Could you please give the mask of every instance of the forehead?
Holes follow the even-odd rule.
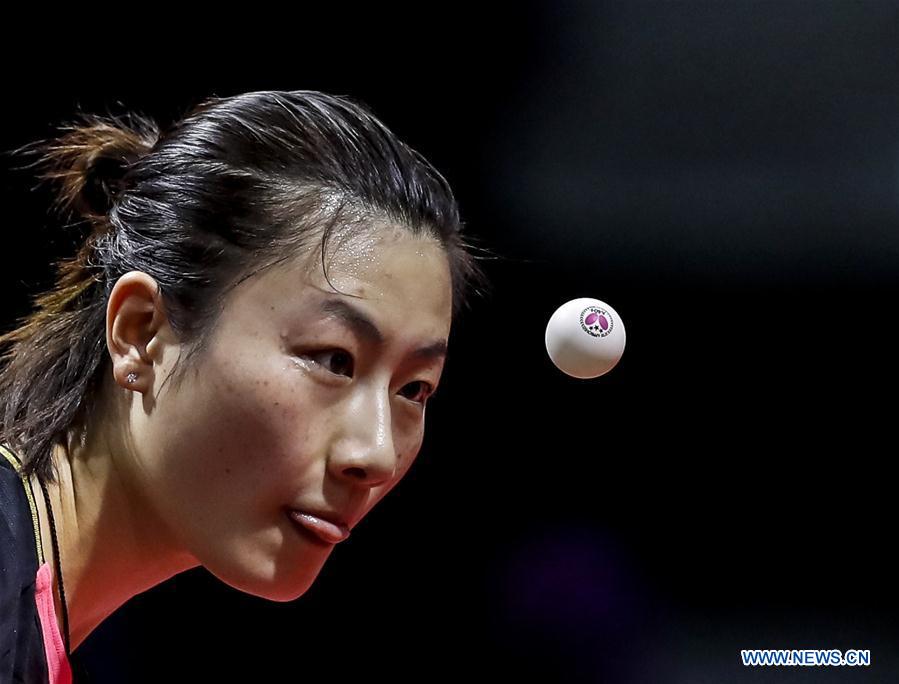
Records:
[[[397,336],[430,341],[448,338],[452,313],[452,292],[449,265],[445,251],[435,239],[415,237],[406,233],[390,232],[347,238],[326,255],[327,277],[323,274],[320,249],[302,258],[288,260],[261,274],[257,282],[249,286],[246,295],[238,305],[272,313],[288,321],[302,319],[306,324],[315,320],[346,321],[346,316],[335,315],[342,307],[328,306],[329,302],[342,301],[365,314],[388,339]]]

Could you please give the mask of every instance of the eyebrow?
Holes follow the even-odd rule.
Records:
[[[369,316],[359,309],[341,299],[328,299],[321,303],[320,312],[342,323],[348,327],[359,337],[380,346],[385,345],[385,338],[383,334]],[[446,356],[448,351],[447,344],[444,340],[436,340],[412,352],[412,356],[419,359],[438,359]]]

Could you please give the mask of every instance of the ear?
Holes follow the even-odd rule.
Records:
[[[140,271],[130,271],[119,278],[113,288],[107,304],[106,327],[107,346],[112,360],[113,374],[116,383],[125,389],[143,391],[151,386],[154,364],[161,361],[164,342],[170,339],[167,333],[169,328],[168,319],[163,307],[157,282],[149,275]],[[129,382],[129,373],[133,381]]]

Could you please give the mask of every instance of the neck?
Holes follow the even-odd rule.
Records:
[[[155,514],[127,465],[133,461],[105,448],[106,440],[95,441],[75,448],[57,446],[54,454],[58,482],[46,484],[56,528],[68,618],[70,650],[74,651],[101,622],[130,599],[181,572],[199,564],[195,557],[177,546],[173,537]],[[64,635],[63,612],[48,514],[42,494],[35,500],[38,506],[44,555],[53,576],[54,601],[60,633]],[[35,477],[32,487],[37,494],[40,489]]]

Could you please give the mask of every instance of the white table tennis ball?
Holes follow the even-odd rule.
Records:
[[[560,306],[549,319],[545,334],[545,343],[548,355],[556,367],[568,375],[580,379],[596,378],[610,371],[620,361],[625,345],[625,330],[623,322],[618,314],[612,307],[600,300],[591,298],[578,298],[569,301]]]

